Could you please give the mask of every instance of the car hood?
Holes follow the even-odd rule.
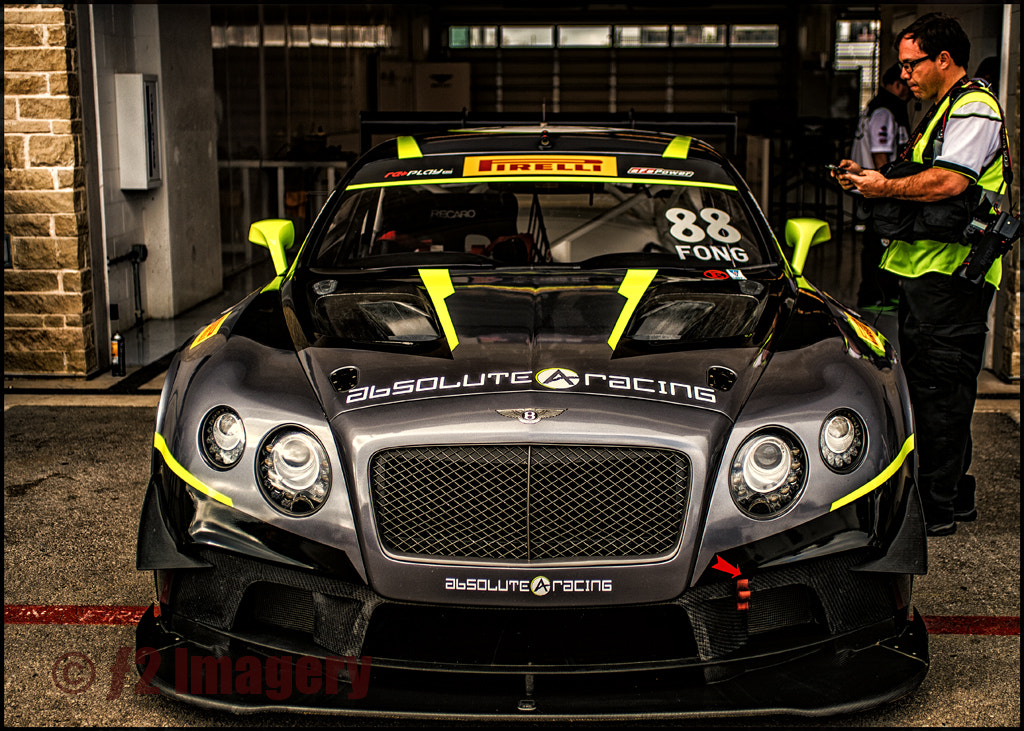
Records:
[[[336,286],[328,296],[309,296],[302,334],[296,349],[329,419],[350,410],[407,401],[499,393],[585,393],[715,410],[734,419],[770,358],[772,337],[788,317],[793,302],[785,279],[708,281],[658,276],[651,272],[645,287],[628,288],[630,271],[562,275],[504,274],[452,276],[439,297],[433,284],[418,287],[415,279],[363,278]]]

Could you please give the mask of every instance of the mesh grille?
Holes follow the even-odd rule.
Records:
[[[809,587],[800,585],[790,585],[767,589],[754,593],[751,598],[748,619],[748,630],[751,635],[815,622],[820,609],[820,605],[814,593]]]
[[[246,619],[262,624],[268,624],[288,629],[309,633],[314,632],[314,609],[312,593],[308,590],[271,583],[260,582],[249,586],[241,604],[242,612]]]
[[[376,454],[371,465],[371,490],[378,531],[385,547],[392,552],[427,556],[490,559],[548,559],[645,557],[666,553],[674,548],[680,534],[689,486],[689,464],[686,456],[672,451],[613,447],[541,446],[456,446],[389,450]]]

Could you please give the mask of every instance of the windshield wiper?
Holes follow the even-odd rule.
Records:
[[[498,267],[506,265],[489,257],[471,253],[453,252],[401,252],[397,253],[370,256],[348,262],[346,268],[373,269],[454,267]]]
[[[685,266],[674,254],[656,252],[652,253],[630,252],[620,252],[597,255],[576,264],[574,268],[585,269],[614,268],[621,268],[642,269],[647,268],[670,269],[681,269],[693,272],[699,271],[692,266]]]

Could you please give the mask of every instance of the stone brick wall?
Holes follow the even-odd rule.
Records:
[[[4,80],[5,84],[4,163],[4,230],[11,238],[13,268],[4,270],[4,374],[85,375],[97,369],[99,364],[94,339],[94,319],[84,173],[85,153],[74,9],[72,5],[4,5]]]

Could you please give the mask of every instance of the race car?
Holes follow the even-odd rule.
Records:
[[[713,147],[689,136],[636,129],[527,125],[428,132],[385,141],[357,161],[332,193],[295,254],[293,223],[274,219],[253,224],[249,239],[269,249],[277,276],[182,344],[167,372],[156,420],[151,476],[140,521],[137,569],[155,572],[156,599],[138,625],[136,662],[144,685],[188,702],[240,712],[269,710],[528,720],[782,713],[822,716],[872,707],[914,690],[929,669],[927,632],[912,602],[912,578],[927,571],[925,527],[914,481],[914,426],[898,355],[882,334],[801,275],[810,247],[830,239],[826,222],[795,218],[784,225],[789,258],[738,172]]]

